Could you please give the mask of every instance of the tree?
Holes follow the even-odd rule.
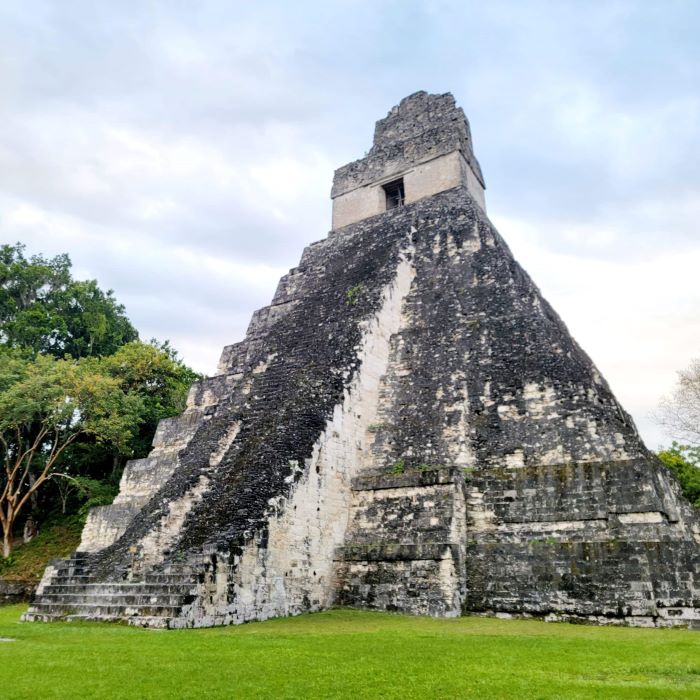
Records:
[[[60,358],[67,354],[73,357],[99,356],[111,354],[124,344],[137,339],[139,335],[126,317],[124,307],[116,302],[112,291],[103,292],[94,280],[76,282],[71,275],[71,263],[68,255],[59,255],[49,260],[38,254],[26,259],[23,244],[0,246],[0,343],[10,347],[30,348],[35,353],[50,354]]]
[[[106,503],[116,493],[121,469],[127,458],[147,456],[159,420],[182,412],[190,385],[199,376],[182,363],[168,343],[143,343],[111,291],[103,292],[95,280],[75,281],[71,274],[71,261],[67,255],[26,257],[24,245],[0,245],[0,438],[0,503],[5,541],[10,540],[19,511],[30,512],[34,520],[42,521],[53,516],[85,511],[85,504]],[[88,405],[85,386],[76,394],[77,381],[82,377],[95,391]]]
[[[49,355],[29,356],[25,353],[5,349],[0,354],[0,510],[0,522],[3,533],[3,558],[11,554],[13,530],[18,516],[39,488],[58,474],[56,468],[67,448],[81,437],[88,437],[98,444],[109,445],[117,451],[127,451],[142,417],[144,400],[125,386],[123,381],[107,372],[102,361],[96,358],[72,359],[57,359]]]
[[[127,446],[118,448],[112,444],[97,442],[91,435],[83,435],[70,445],[61,457],[60,471],[78,477],[111,482],[116,487],[125,459],[144,457],[149,453],[154,433],[161,419],[177,415],[183,411],[190,386],[200,376],[184,364],[167,342],[160,344],[153,340],[149,343],[132,342],[123,346],[113,354],[100,359],[101,370],[118,381],[123,390],[139,398],[141,402],[139,425],[135,427]],[[74,488],[73,493],[85,491]]]
[[[670,397],[662,399],[657,419],[672,437],[691,446],[700,446],[700,359],[694,359],[688,368],[678,372],[678,379],[674,390]]]
[[[684,496],[697,507],[700,508],[700,448],[681,445],[674,441],[671,448],[659,452],[658,455],[662,462],[672,471],[679,481]]]
[[[106,372],[120,381],[126,390],[139,396],[143,403],[140,426],[131,443],[131,456],[140,457],[146,456],[151,448],[151,442],[159,421],[164,418],[179,415],[185,408],[187,395],[193,382],[202,376],[188,367],[179,359],[176,351],[166,342],[160,344],[154,339],[150,343],[132,342],[125,345],[112,355],[103,359],[103,366]]]

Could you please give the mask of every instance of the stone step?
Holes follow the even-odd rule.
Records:
[[[456,560],[461,556],[458,543],[443,542],[443,543],[407,544],[349,544],[339,549],[336,555],[336,561],[398,561],[431,560],[435,561],[452,557]]]
[[[133,606],[154,605],[178,606],[184,604],[188,596],[184,594],[167,595],[159,594],[130,594],[126,595],[115,593],[109,594],[101,593],[87,594],[83,593],[71,594],[53,594],[49,592],[42,595],[38,603],[44,605],[63,605],[70,606],[82,604],[114,606],[113,605]]]
[[[22,614],[20,620],[23,622],[52,622],[64,619],[62,615],[35,611],[33,607],[30,608]]]
[[[72,604],[38,603],[32,605],[28,610],[28,614],[37,615],[51,615],[67,619],[75,615],[86,616],[90,619],[112,618],[117,619],[140,615],[150,617],[171,617],[177,615],[182,607],[178,605],[157,605],[153,604],[128,606],[128,605],[109,605],[82,603]]]
[[[396,527],[363,531],[354,524],[344,546],[349,547],[359,547],[382,546],[390,547],[415,545],[428,546],[444,543],[451,535],[450,528],[443,521],[437,526],[429,528],[422,524],[417,528],[413,537],[404,531],[409,528]]]
[[[78,552],[74,552],[73,554],[67,557],[63,558],[57,558],[52,560],[53,565],[63,565],[67,566],[72,565],[85,565],[89,560],[87,553]]]
[[[143,581],[135,583],[144,583],[150,585],[194,585],[197,581],[196,575],[189,574],[147,574]],[[76,585],[93,584],[100,585],[103,583],[91,575],[77,575],[57,574],[51,578],[51,585]],[[116,583],[132,583],[126,581]]]
[[[165,584],[168,585],[195,585],[197,582],[197,577],[191,574],[146,574],[145,579],[145,583],[155,585]]]
[[[131,626],[145,627],[155,629],[166,629],[170,627],[172,618],[168,617],[159,617],[139,615],[127,618],[127,623]]]
[[[427,486],[457,484],[463,484],[465,477],[462,469],[450,467],[422,470],[415,470],[409,469],[404,472],[396,474],[390,473],[367,475],[352,478],[352,490],[357,491],[374,491],[390,489],[413,488]]]
[[[56,614],[45,612],[37,612],[29,610],[22,615],[21,620],[25,622],[45,622],[68,621],[115,622],[126,622],[130,625],[135,626],[152,628],[165,629],[171,626],[172,617],[168,616],[155,616],[139,615],[126,617],[122,614],[112,615],[74,614],[67,615],[60,613]]]
[[[108,594],[114,594],[118,593],[127,594],[138,592],[157,594],[187,595],[192,589],[194,585],[134,583],[98,583],[76,584],[51,584],[44,589],[44,595],[71,594],[89,594],[97,592]]]
[[[71,570],[72,571],[82,571],[88,568],[88,560],[83,558],[76,559],[70,558],[71,559],[55,560],[54,565],[57,571]]]
[[[125,621],[123,615],[103,615],[81,614],[64,615],[60,617],[60,621],[71,622],[90,622],[113,623],[120,623]]]
[[[122,615],[109,615],[77,614],[65,615],[61,614],[35,613],[29,611],[22,615],[22,621],[27,622],[53,622],[60,621],[71,622],[76,621],[91,622],[114,623],[126,622],[131,625],[154,628],[168,628],[171,618],[166,616],[164,617],[148,616],[135,616],[126,618]]]
[[[61,583],[89,583],[95,579],[90,576],[81,575],[79,576],[72,576],[69,574],[56,574],[51,580],[52,582]]]
[[[55,572],[53,578],[84,578],[86,579],[90,577],[90,572],[86,570],[82,569],[79,571],[74,571],[66,569],[62,569]]]

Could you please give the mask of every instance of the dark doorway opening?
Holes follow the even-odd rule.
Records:
[[[405,202],[405,194],[403,178],[385,184],[383,187],[386,197],[386,208],[387,210],[403,206]]]

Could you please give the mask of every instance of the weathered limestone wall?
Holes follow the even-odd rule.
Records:
[[[237,572],[244,550],[262,546],[265,558],[278,555],[279,548],[267,547],[275,531],[290,543],[291,533],[315,527],[307,517],[279,529],[274,523],[297,490],[313,502],[344,498],[335,479],[328,476],[316,483],[314,460],[328,461],[328,472],[340,471],[349,485],[365,426],[376,405],[376,386],[392,330],[400,316],[398,298],[405,294],[412,274],[410,230],[387,227],[385,236],[377,237],[373,226],[360,226],[349,235],[337,234],[306,249],[300,265],[282,279],[271,306],[255,313],[244,342],[224,349],[220,364],[223,374],[210,380],[211,388],[199,387],[192,408],[207,404],[206,412],[188,443],[177,451],[178,464],[168,479],[141,509],[117,541],[101,549],[93,563],[100,577],[134,580],[154,567],[170,569],[178,562],[187,567],[192,551],[210,552]],[[341,538],[332,519],[327,542],[322,539],[308,555],[309,566],[331,562],[333,549]],[[283,605],[306,605],[303,594],[296,595],[291,581]],[[328,576],[318,589],[327,597]],[[361,390],[352,390],[361,369]],[[279,585],[262,580],[260,590]],[[259,576],[242,566],[241,575]],[[340,454],[346,455],[344,465],[336,465]],[[316,445],[323,445],[320,456],[314,457]],[[306,586],[315,599],[322,595]],[[249,615],[241,602],[242,617]],[[372,392],[364,383],[374,381]],[[226,578],[234,587],[234,576]],[[125,494],[131,489],[125,480]],[[276,416],[286,416],[279,424]]]
[[[481,185],[485,187],[483,176],[473,151],[469,125],[462,109],[456,106],[454,99],[449,93],[444,95],[429,95],[424,92],[418,92],[402,100],[400,104],[392,109],[386,117],[376,123],[373,146],[366,157],[348,164],[336,170],[331,194],[332,198],[363,185],[381,180],[390,173],[406,170],[415,165],[455,151],[461,152]]]
[[[387,375],[383,383],[372,451],[376,468],[388,470],[401,459],[407,466],[433,465],[460,466],[467,471],[467,569],[465,610],[515,614],[570,615],[635,624],[673,624],[697,619],[699,563],[698,516],[682,498],[663,467],[643,446],[631,420],[619,405],[604,380],[516,262],[498,234],[477,208],[448,191],[430,201],[442,201],[447,210],[416,224],[416,281],[405,301],[405,323],[393,339]]]
[[[12,581],[0,580],[0,605],[13,604],[24,602],[30,599],[36,589],[37,585],[36,581]]]
[[[176,615],[162,602],[171,627],[225,624],[325,608],[333,602],[440,615],[469,611],[504,614],[572,615],[640,624],[675,624],[695,619],[697,606],[698,519],[642,445],[634,427],[587,356],[577,346],[465,188],[455,188],[344,228],[306,250],[300,265],[281,281],[272,306],[255,313],[245,342],[225,349],[221,364],[226,373],[197,388],[192,408],[209,403],[191,438],[177,453],[177,467],[114,543],[82,562],[80,570],[107,586],[140,581],[196,581]],[[449,473],[454,467],[465,485],[395,484],[390,479],[411,478],[425,470]],[[127,477],[124,496],[141,494],[139,478]],[[400,461],[409,476],[388,475]],[[374,489],[361,488],[362,479],[379,479]]]
[[[417,283],[405,301],[408,322],[394,338],[385,391],[380,396],[379,423],[373,448],[376,465],[387,466],[402,458],[411,463],[439,464],[478,468],[631,458],[644,451],[631,419],[621,408],[589,359],[568,334],[560,319],[541,297],[537,288],[513,259],[507,246],[473,202],[455,190],[431,198],[430,202],[444,204],[443,214],[415,226],[419,232],[416,255]]]
[[[461,171],[460,176],[460,185],[464,186],[473,198],[476,204],[486,213],[485,187],[480,176],[480,172],[475,170],[473,164],[470,164],[460,151],[460,155],[457,161]],[[421,196],[429,196],[426,191],[426,194]],[[447,189],[446,186],[441,189]],[[436,190],[436,192],[443,190]]]
[[[382,185],[398,178],[403,178],[405,191],[405,203],[409,204],[421,199],[458,186],[465,186],[481,207],[485,210],[484,190],[463,155],[458,150],[448,154],[430,159],[416,165],[408,170],[390,170],[380,181],[365,185],[337,196],[333,201],[333,230],[379,214],[386,210],[386,194]]]
[[[675,619],[700,620],[696,579],[700,571],[700,524],[695,513],[679,496],[678,488],[662,466],[649,457],[635,460],[535,466],[475,472],[468,496],[479,506],[470,511],[468,548],[468,610],[593,618],[600,622],[621,622],[640,625],[673,624]],[[503,575],[494,579],[492,571],[503,571]]]
[[[339,574],[342,581],[338,596],[338,605],[438,617],[457,617],[460,613],[460,592],[462,574],[457,565],[458,558],[450,545],[441,545],[394,547],[392,552],[382,550],[374,560],[372,550],[349,553],[341,566]],[[357,556],[357,561],[350,560],[350,556]]]
[[[466,506],[463,475],[460,469],[429,468],[426,464],[424,469],[397,474],[391,473],[360,477],[354,480],[351,522],[345,545],[337,554],[337,603],[344,605],[452,617],[460,615],[465,599]]]
[[[335,198],[332,207],[332,228],[335,230],[358,221],[377,215],[386,211],[386,194],[380,184],[370,184],[347,192]],[[393,174],[386,182],[394,179]]]

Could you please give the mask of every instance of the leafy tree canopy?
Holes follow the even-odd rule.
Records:
[[[136,430],[142,419],[144,403],[141,397],[124,386],[122,381],[105,370],[104,363],[100,358],[58,359],[48,355],[29,357],[17,350],[5,349],[0,354],[0,519],[3,531],[3,556],[9,556],[15,520],[41,486],[57,474],[57,468],[66,449],[79,438],[88,437],[100,445],[107,445],[120,452],[128,451]]]
[[[94,281],[77,281],[72,278],[70,258],[63,254],[50,259],[39,254],[26,258],[24,245],[0,245],[0,519],[5,557],[11,547],[13,531],[20,512],[42,521],[56,513],[85,513],[85,506],[110,502],[116,491],[121,470],[127,458],[147,456],[159,420],[182,413],[190,385],[199,376],[183,363],[168,343],[143,343],[111,291],[103,292]]]
[[[700,509],[700,448],[682,445],[674,441],[671,448],[658,453],[659,458],[674,474],[680,482],[683,494],[691,503]]]
[[[10,347],[30,348],[34,353],[50,354],[56,357],[68,355],[76,358],[90,356],[110,355],[122,345],[138,338],[138,334],[125,315],[124,307],[117,303],[111,290],[103,292],[94,280],[74,281],[71,274],[71,263],[68,255],[59,255],[51,259],[36,255],[26,258],[24,244],[0,245],[0,343]]]
[[[136,341],[124,345],[113,354],[101,359],[102,370],[119,381],[124,391],[137,396],[141,400],[140,423],[139,428],[130,439],[127,452],[129,457],[144,457],[150,452],[152,438],[158,423],[162,419],[180,414],[184,409],[188,391],[193,382],[201,376],[184,364],[167,341],[161,344],[152,339],[149,344]]]

